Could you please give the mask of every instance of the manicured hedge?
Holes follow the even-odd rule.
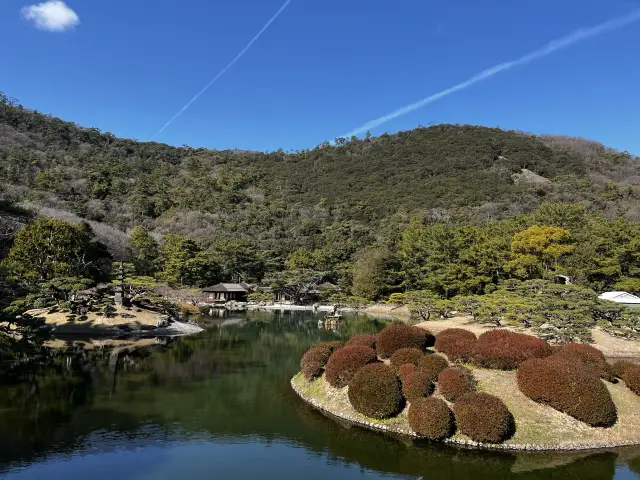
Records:
[[[348,397],[351,404],[356,411],[371,418],[382,419],[396,415],[401,410],[403,398],[402,398],[400,382],[394,370],[390,367],[382,363],[373,363],[360,368],[350,382],[348,390]]]
[[[610,366],[606,361],[604,354],[599,350],[592,346],[584,344],[566,344],[555,350],[553,354],[567,359],[580,362],[597,377],[602,378],[611,382],[615,382],[616,378],[612,371]]]
[[[517,333],[505,330],[492,330],[479,336],[473,348],[473,362],[481,367],[504,370],[511,370],[515,369],[523,362],[532,358],[543,358],[552,355],[552,349],[548,343],[534,336]]]
[[[431,397],[427,398],[420,398],[411,402],[408,412],[408,419],[409,425],[414,432],[420,436],[432,440],[442,440],[448,438],[453,435],[455,428],[452,413],[447,404],[441,399]]]
[[[469,348],[470,344],[474,344],[477,338],[475,334],[467,330],[458,328],[452,328],[450,329],[446,329],[437,334],[436,337],[435,346],[436,350],[445,354],[453,361],[465,361],[462,357],[466,354],[467,359],[471,351]]]
[[[379,355],[384,358],[388,358],[401,348],[415,348],[422,351],[429,346],[433,346],[435,342],[435,338],[432,333],[427,330],[417,327],[399,323],[394,323],[385,328],[378,334],[376,344],[376,349]]]
[[[407,364],[412,364],[417,365],[424,356],[424,354],[421,350],[414,348],[401,348],[393,353],[390,359],[390,362],[393,367],[397,369],[402,365]]]
[[[416,399],[426,397],[432,394],[434,390],[434,386],[428,376],[417,369],[416,371],[407,375],[402,382],[402,392],[405,398],[410,402]]]
[[[402,382],[409,374],[410,374],[416,371],[417,367],[413,364],[403,364],[405,365],[401,365],[398,369],[398,375]]]
[[[613,425],[617,420],[616,408],[609,392],[603,382],[587,368],[580,363],[556,355],[543,359],[531,359],[523,363],[518,370],[517,379],[520,390],[528,397],[536,402],[546,404],[592,426],[605,427]]]
[[[371,348],[359,345],[350,345],[340,348],[332,353],[325,367],[325,378],[330,385],[337,388],[341,388],[346,386],[352,378],[356,371],[365,365],[377,361],[377,355]]]
[[[439,374],[445,369],[449,366],[448,362],[445,358],[440,355],[436,354],[428,354],[423,357],[418,364],[418,370],[422,372],[427,375],[432,382],[436,382]]]
[[[473,375],[469,369],[458,366],[447,368],[440,373],[438,377],[438,388],[443,397],[452,402],[454,402],[462,395],[475,391],[476,386]]]
[[[336,340],[337,341],[332,341],[322,342],[315,345],[316,346],[322,346],[327,348],[332,352],[344,346],[344,343]]]
[[[303,374],[307,380],[311,380],[320,376],[323,372],[326,364],[331,354],[330,348],[322,345],[317,345],[311,347],[302,357],[300,363],[300,367]]]
[[[456,424],[460,432],[476,441],[486,443],[501,443],[508,437],[513,428],[513,418],[508,409],[501,399],[483,392],[476,392],[463,395],[456,402],[453,408]]]
[[[640,395],[640,365],[636,365],[630,366],[626,368],[624,374],[623,379],[628,388],[638,395]]]
[[[359,345],[366,346],[370,348],[375,349],[376,339],[376,335],[368,334],[356,334],[349,339],[346,343],[346,345]]]
[[[627,360],[619,360],[614,363],[611,367],[611,371],[613,375],[620,379],[624,379],[624,374],[627,368],[632,367],[638,366],[638,364]]]

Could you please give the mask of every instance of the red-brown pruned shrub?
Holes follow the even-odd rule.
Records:
[[[401,348],[393,353],[390,359],[390,362],[393,367],[397,369],[402,365],[407,364],[412,364],[417,365],[424,356],[424,354],[421,350],[414,348]]]
[[[311,347],[302,357],[300,363],[300,367],[303,374],[307,380],[311,380],[320,376],[323,372],[326,364],[332,352],[325,346],[319,345],[321,346],[316,345]]]
[[[431,382],[436,382],[439,374],[445,369],[449,366],[448,361],[443,357],[437,354],[428,354],[423,357],[418,364],[418,370],[427,375]]]
[[[542,359],[531,359],[523,363],[518,370],[517,379],[520,390],[528,397],[536,402],[548,405],[594,427],[607,427],[613,425],[617,419],[616,408],[609,392],[603,382],[581,363],[563,358],[557,355]]]
[[[416,366],[412,364],[403,364],[405,365],[401,365],[398,369],[398,375],[400,379],[404,382],[405,378],[410,374],[416,371]]]
[[[508,370],[516,369],[523,362],[532,358],[543,358],[552,355],[552,349],[548,343],[534,336],[517,333],[505,330],[492,330],[479,336],[474,346],[473,353],[473,363],[485,368]]]
[[[346,345],[359,345],[366,346],[370,348],[375,349],[376,339],[376,335],[368,334],[356,334],[349,339],[346,343]]]
[[[580,362],[597,377],[602,378],[611,382],[615,382],[616,378],[611,369],[610,365],[606,362],[604,354],[599,350],[592,346],[584,344],[566,344],[555,350],[553,354],[567,359]]]
[[[640,364],[637,364],[628,360],[619,360],[612,364],[610,368],[613,375],[620,379],[623,379],[626,369],[630,367],[638,366]]]
[[[322,342],[315,345],[316,346],[322,346],[327,348],[332,352],[344,346],[344,343],[336,340],[337,341],[332,341]]]
[[[402,392],[405,398],[410,402],[416,399],[426,397],[432,394],[434,390],[434,386],[427,375],[418,370],[406,376],[402,383]]]
[[[438,388],[443,397],[452,402],[454,402],[462,395],[475,391],[476,386],[473,375],[469,369],[462,367],[456,366],[447,368],[440,373],[438,377]]]
[[[408,421],[411,428],[417,435],[432,440],[442,440],[448,438],[453,435],[455,429],[452,412],[444,401],[441,399],[430,397],[428,398],[419,398],[411,402],[408,412]]]
[[[477,442],[490,443],[502,443],[513,431],[513,418],[506,406],[501,399],[483,392],[466,393],[458,399],[453,408],[456,424],[460,432]]]
[[[402,404],[401,386],[394,369],[382,363],[374,363],[361,367],[349,383],[348,394],[349,401],[355,410],[364,415],[372,418],[381,419],[387,418],[395,415],[400,411]]]
[[[385,328],[378,334],[376,342],[376,349],[379,355],[384,358],[390,357],[393,353],[402,348],[415,348],[422,351],[427,347],[434,345],[435,339],[432,333],[427,330],[414,326],[410,326],[399,323],[394,323]]]
[[[640,395],[640,365],[636,364],[625,369],[623,379],[628,388],[638,395]]]
[[[464,329],[456,328],[442,330],[436,337],[435,348],[440,352],[446,354],[450,361],[462,363],[466,363],[472,361],[473,348],[477,339],[474,333]]]
[[[332,353],[325,367],[325,378],[330,385],[337,388],[345,387],[360,368],[370,363],[377,361],[377,356],[374,350],[368,347],[357,345],[351,345],[340,348]]]

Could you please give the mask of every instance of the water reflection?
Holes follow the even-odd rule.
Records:
[[[640,449],[625,449],[609,452],[566,454],[521,454],[489,453],[408,441],[341,424],[304,404],[291,390],[288,381],[298,369],[298,358],[312,343],[379,331],[386,322],[363,316],[344,316],[336,331],[318,329],[318,317],[308,312],[250,312],[201,319],[208,329],[199,335],[143,348],[102,348],[87,350],[78,347],[43,354],[37,368],[27,369],[0,388],[0,472],[26,478],[86,475],[95,462],[110,464],[110,469],[90,471],[93,478],[112,478],[115,470],[123,478],[175,478],[175,471],[196,478],[242,478],[253,475],[263,478],[296,478],[298,474],[310,478],[352,478],[394,475],[404,478],[566,478],[614,478],[615,474],[632,476],[640,467]],[[255,458],[255,466],[241,459]]]

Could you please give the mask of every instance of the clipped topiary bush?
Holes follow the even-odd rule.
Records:
[[[398,350],[404,348],[415,348],[422,351],[429,346],[433,346],[435,342],[435,338],[432,333],[424,329],[399,323],[394,323],[385,328],[378,334],[376,342],[376,350],[381,357],[386,358],[391,356]]]
[[[553,354],[569,360],[580,362],[596,376],[612,382],[616,382],[616,377],[613,373],[610,366],[606,361],[604,354],[599,350],[592,346],[584,344],[566,344],[554,350]]]
[[[505,330],[492,330],[479,336],[473,348],[473,363],[485,368],[505,370],[512,370],[517,368],[520,364],[529,359],[534,358],[542,358],[550,356],[552,352],[550,345],[545,341],[534,336],[517,333]]]
[[[359,345],[366,346],[370,348],[375,349],[376,339],[376,335],[368,334],[356,334],[349,339],[346,343],[346,345]]]
[[[377,361],[377,356],[374,350],[368,347],[357,345],[351,345],[340,348],[332,353],[325,367],[325,378],[330,385],[336,388],[341,388],[346,386],[352,378],[356,371],[368,364]]]
[[[332,352],[325,346],[317,345],[311,347],[302,357],[300,363],[300,367],[303,374],[307,380],[311,380],[320,376],[323,372],[326,364]]]
[[[450,328],[442,331],[436,335],[435,348],[439,351],[448,355],[451,345],[460,340],[464,340],[470,342],[474,342],[477,338],[475,334],[467,330],[459,328]]]
[[[640,395],[640,365],[636,365],[630,366],[626,368],[624,374],[623,379],[628,388],[638,395]]]
[[[627,368],[632,367],[639,366],[635,363],[627,360],[619,360],[612,364],[610,368],[613,375],[622,380],[625,372]]]
[[[406,377],[406,376],[414,372],[414,370],[415,372],[417,367],[413,364],[403,364],[405,365],[401,365],[398,369],[398,375],[402,382]]]
[[[349,383],[348,396],[350,402],[354,409],[360,413],[371,418],[382,419],[396,415],[401,410],[402,404],[401,386],[394,370],[390,367],[382,363],[374,363],[361,367]]]
[[[434,390],[434,386],[427,375],[416,369],[414,372],[407,375],[402,382],[402,392],[405,398],[410,402],[416,399],[426,397],[432,394]]]
[[[520,390],[528,397],[536,402],[548,405],[594,427],[608,427],[613,425],[617,420],[616,408],[609,392],[602,381],[581,363],[555,355],[544,359],[531,359],[523,363],[518,370],[517,379]]]
[[[322,342],[315,345],[316,346],[322,346],[327,348],[332,352],[344,346],[344,343],[336,340],[337,341],[332,341]]]
[[[432,440],[442,440],[451,437],[455,431],[455,427],[452,413],[447,404],[442,400],[437,398],[430,397],[428,398],[419,398],[413,401],[409,407],[408,414],[408,419],[409,425],[414,432],[420,436]]]
[[[453,367],[448,367],[439,374],[438,379],[438,388],[443,397],[452,402],[454,402],[461,396],[467,393],[474,392],[476,388],[475,379],[474,381],[473,375],[469,369],[458,366]]]
[[[418,370],[427,375],[430,381],[436,382],[440,373],[449,366],[448,361],[443,357],[439,355],[435,354],[428,354],[423,357],[420,361],[417,366]]]
[[[482,392],[466,393],[458,399],[453,408],[456,424],[460,432],[477,442],[490,443],[501,443],[509,436],[513,429],[513,418],[503,401],[495,396]]]
[[[424,354],[421,350],[414,348],[401,348],[393,353],[390,359],[390,362],[393,367],[397,369],[402,365],[406,364],[410,364],[417,365],[424,356]]]

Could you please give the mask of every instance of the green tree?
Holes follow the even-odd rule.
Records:
[[[152,276],[156,271],[157,267],[156,262],[159,256],[159,245],[155,240],[145,229],[140,226],[135,226],[130,233],[130,241],[129,246],[131,250],[134,264],[137,275],[144,276]]]
[[[158,277],[173,287],[196,286],[203,286],[216,283],[221,279],[221,267],[217,260],[218,256],[208,251],[203,252],[194,241],[185,236],[179,235],[166,235],[164,243],[160,248],[158,262],[160,269]]]
[[[398,276],[395,271],[397,267],[393,253],[386,247],[372,247],[365,250],[359,254],[353,268],[352,292],[354,296],[364,298],[368,300],[380,300],[383,296],[388,295],[399,282]]]
[[[556,271],[562,258],[573,252],[576,248],[574,244],[570,243],[571,235],[569,231],[563,228],[547,226],[532,226],[523,231],[516,233],[511,244],[511,260],[506,264],[506,269],[518,277],[526,279],[547,275],[551,272]]]

